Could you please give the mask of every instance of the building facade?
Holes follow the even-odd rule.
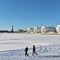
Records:
[[[60,33],[60,25],[57,25],[56,29],[57,33]]]
[[[41,28],[37,27],[34,27],[34,33],[41,33]]]
[[[29,33],[34,33],[34,28],[28,28],[27,31]]]

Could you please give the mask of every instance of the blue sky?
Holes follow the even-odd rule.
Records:
[[[29,27],[40,26],[45,25],[46,26],[50,26],[54,25],[55,26],[59,24],[60,24],[60,0],[0,0],[0,29],[10,29],[12,25],[13,25],[15,29],[19,29],[20,28],[25,29]]]

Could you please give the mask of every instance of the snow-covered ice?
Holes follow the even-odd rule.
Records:
[[[5,34],[0,34],[0,60],[46,60],[44,59],[49,60],[60,60],[60,35],[48,35],[34,34],[11,34],[3,33]],[[24,49],[27,45],[29,47],[29,51],[28,54],[29,52],[29,56],[24,56]],[[36,52],[39,54],[37,55],[32,56],[32,46],[35,45],[36,47]]]

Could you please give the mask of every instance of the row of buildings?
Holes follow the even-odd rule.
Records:
[[[11,31],[5,30],[0,30],[0,33],[50,33],[48,34],[55,33],[60,33],[60,25],[58,25],[55,27],[51,26],[53,27],[49,26],[48,27],[44,26],[40,27],[29,28],[26,30],[21,29],[14,31],[14,29],[13,25]]]
[[[27,31],[29,33],[60,33],[60,25],[58,25],[55,27],[51,26],[53,27],[47,26],[49,27],[44,26],[40,27],[28,28]]]

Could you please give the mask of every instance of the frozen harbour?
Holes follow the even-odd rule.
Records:
[[[60,35],[47,35],[33,34],[9,34],[3,33],[5,34],[0,34],[0,60],[46,60],[44,59],[49,60],[60,60]],[[32,56],[32,46],[35,45],[36,46],[36,50],[38,54],[39,55],[36,55]],[[24,56],[24,49],[27,45],[29,48],[29,53],[28,51],[29,55],[30,56]]]

